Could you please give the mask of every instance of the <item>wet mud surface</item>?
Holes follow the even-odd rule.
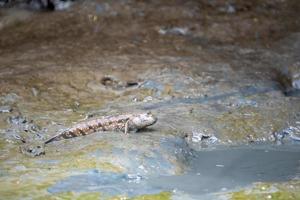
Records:
[[[284,1],[259,0],[250,2],[242,1],[113,1],[76,1],[66,10],[51,12],[34,11],[17,5],[0,9],[0,196],[6,199],[121,199],[126,197],[134,199],[209,199],[210,195],[222,199],[246,198],[249,190],[256,192],[254,184],[261,182],[269,184],[268,195],[289,194],[296,200],[299,195],[299,156],[300,126],[299,71],[300,39],[299,4],[296,0]],[[144,130],[126,135],[120,132],[108,131],[42,145],[49,138],[81,121],[105,116],[152,111],[158,119],[157,123]]]

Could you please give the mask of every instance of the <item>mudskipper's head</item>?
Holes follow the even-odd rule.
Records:
[[[150,126],[156,123],[157,119],[151,112],[146,113],[138,114],[131,119],[131,122],[134,124],[135,128],[140,129],[144,128],[148,126]]]

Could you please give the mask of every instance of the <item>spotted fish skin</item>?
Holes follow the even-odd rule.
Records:
[[[46,141],[45,144],[47,144],[54,141],[58,141],[64,139],[75,138],[73,137],[83,136],[97,132],[104,131],[123,131],[127,134],[127,131],[143,129],[156,123],[157,119],[152,113],[148,112],[149,113],[133,114],[128,114],[115,116],[111,116],[94,119],[77,123],[72,127],[54,136]]]

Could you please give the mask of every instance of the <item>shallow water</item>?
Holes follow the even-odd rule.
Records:
[[[300,148],[298,145],[292,146],[263,146],[245,147],[239,147],[211,150],[212,151],[195,152],[195,156],[191,161],[190,168],[186,174],[179,176],[160,177],[156,179],[149,180],[152,186],[178,190],[193,195],[203,195],[209,193],[225,191],[247,186],[255,182],[274,182],[287,181],[300,176]]]
[[[48,189],[49,193],[70,192],[100,192],[107,195],[125,195],[130,197],[145,194],[153,194],[165,191],[179,192],[189,196],[191,199],[206,198],[212,198],[214,193],[229,191],[247,186],[257,182],[275,182],[288,181],[300,176],[300,147],[297,145],[284,145],[280,146],[264,145],[259,146],[235,147],[229,148],[227,147],[198,152],[193,152],[193,155],[188,162],[188,170],[182,175],[171,176],[147,177],[136,175],[99,172],[100,171],[89,171],[83,174],[70,177],[55,184]]]

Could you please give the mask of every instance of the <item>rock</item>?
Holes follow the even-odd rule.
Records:
[[[292,139],[294,141],[300,142],[300,136],[299,136],[292,134],[290,135],[290,139]]]
[[[27,121],[23,116],[17,115],[19,116],[13,116],[8,118],[8,122],[11,124],[16,125],[24,124],[28,122]]]
[[[192,134],[192,138],[190,139],[194,142],[199,142],[205,140],[203,139],[208,139],[210,136],[206,134],[199,132],[193,131]]]
[[[289,136],[290,139],[294,141],[300,141],[300,127],[296,126],[290,126],[286,128],[285,129],[278,133],[276,134],[283,137],[279,138],[280,139],[282,140],[286,135]]]
[[[144,102],[149,102],[153,101],[153,97],[152,96],[148,96],[144,98],[143,101]]]
[[[122,87],[123,84],[118,80],[115,78],[111,76],[104,76],[101,80],[101,84],[107,87],[116,88],[118,88]]]
[[[0,7],[2,7],[6,5],[9,1],[7,0],[0,0]]]
[[[192,133],[189,133],[185,134],[185,140],[190,148],[196,151],[200,151],[204,148],[208,148],[220,142],[220,140],[211,133],[213,131],[211,130],[203,130],[199,131],[192,131]]]
[[[39,92],[38,89],[37,89],[33,87],[32,89],[31,87],[31,89],[33,96],[36,96],[34,97],[38,96]]]
[[[274,132],[272,133],[273,141],[278,144],[281,144],[287,139],[297,142],[300,142],[300,128],[297,126],[289,126],[278,132]]]
[[[229,13],[227,14],[232,14],[236,13],[236,6],[228,3],[223,7],[220,7],[219,10],[220,12]]]
[[[72,3],[71,1],[66,1],[56,0],[54,4],[55,10],[65,10],[71,7]]]
[[[105,76],[100,80],[101,84],[107,88],[110,88],[114,90],[119,90],[124,89],[130,87],[138,86],[140,84],[136,81],[130,81],[124,82],[112,76]]]
[[[172,27],[174,28],[165,29],[167,28],[162,28],[158,30],[158,33],[162,35],[170,34],[173,35],[183,35],[183,36],[188,34],[189,30],[188,28],[184,27]]]
[[[31,143],[27,143],[20,146],[20,151],[25,155],[32,157],[41,156],[39,155],[44,155],[45,153],[45,147],[43,142],[33,143],[35,142],[29,142]]]
[[[24,171],[28,169],[23,165],[18,165],[13,168],[17,171]]]
[[[12,108],[9,106],[0,106],[0,113],[8,113],[12,111]]]
[[[9,117],[7,121],[11,125],[10,127],[7,131],[6,136],[11,140],[18,140],[24,142],[22,143],[27,143],[32,141],[35,142],[40,142],[44,140],[45,140],[44,128],[43,130],[38,126],[31,120],[27,120],[27,119],[20,115],[16,116],[13,116]]]
[[[193,142],[195,143],[199,142],[203,142],[204,140],[204,142],[212,144],[218,141],[218,140],[213,134],[196,131],[193,131],[189,139]]]
[[[140,86],[140,88],[145,89],[151,90],[156,93],[154,94],[157,96],[161,96],[161,95],[163,92],[165,88],[165,86],[161,83],[157,81],[153,80],[147,80],[143,82]]]
[[[10,104],[14,103],[20,98],[17,94],[13,93],[10,93],[4,96],[0,97],[0,101],[4,104]]]
[[[280,84],[282,87],[284,93],[288,96],[299,95],[300,91],[300,62],[297,62],[285,68],[280,70],[277,76],[277,80]]]
[[[108,12],[110,9],[110,5],[107,3],[97,3],[96,6],[96,12],[98,15],[103,14],[106,12]]]
[[[28,3],[30,8],[36,10],[65,10],[69,8],[71,6],[72,2],[69,0],[29,0]]]

